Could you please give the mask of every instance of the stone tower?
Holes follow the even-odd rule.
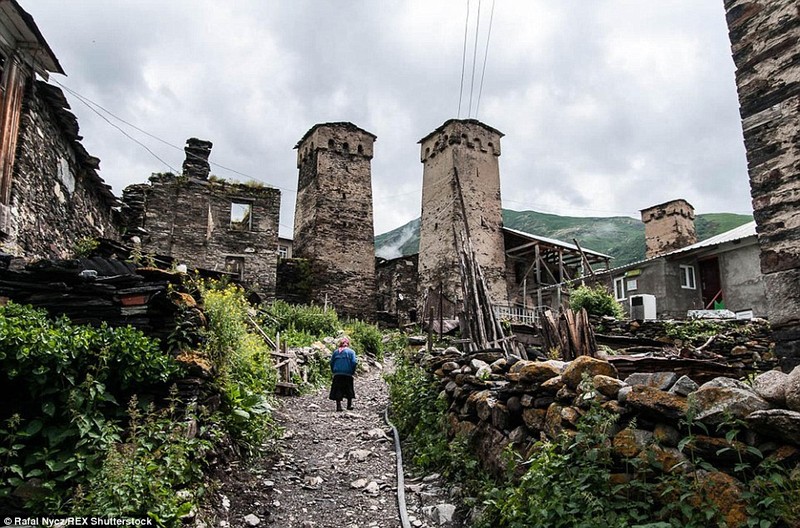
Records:
[[[506,303],[508,297],[505,276],[505,257],[502,227],[499,163],[501,132],[474,119],[459,120],[451,119],[420,140],[423,169],[423,180],[419,256],[419,277],[420,299],[424,299],[429,289],[433,292],[441,290],[444,297],[454,302],[463,298],[459,261],[462,231],[468,234],[487,283],[491,300],[496,303]]]
[[[693,206],[683,199],[677,199],[641,210],[641,219],[645,226],[646,258],[650,258],[697,243],[697,238],[694,220],[695,216]]]
[[[311,298],[315,303],[332,305],[340,315],[374,320],[376,307],[375,280],[375,262],[371,173],[371,162],[376,136],[349,122],[318,124],[312,127],[296,145],[299,174],[294,226],[293,252],[295,257],[308,259],[311,267]]]
[[[761,270],[764,275],[776,353],[781,359],[783,369],[787,371],[800,363],[800,214],[800,85],[800,64],[796,45],[800,37],[800,14],[796,0],[725,0],[726,16],[734,61],[753,206],[761,254]]]

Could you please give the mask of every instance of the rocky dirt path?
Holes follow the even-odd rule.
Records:
[[[368,372],[355,379],[356,398],[353,411],[335,412],[335,403],[327,399],[327,388],[310,395],[282,398],[276,417],[285,434],[279,443],[279,454],[246,465],[233,464],[224,470],[225,475],[214,499],[215,525],[222,527],[274,526],[285,528],[396,528],[401,526],[397,503],[396,455],[390,428],[384,423],[383,414],[388,404],[388,389],[383,377],[383,369],[373,365]],[[416,528],[453,525],[452,521],[439,524],[447,518],[449,507],[442,508],[444,492],[434,474],[424,478],[407,478],[406,489],[410,523]]]

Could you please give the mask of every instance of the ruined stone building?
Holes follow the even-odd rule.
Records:
[[[308,260],[310,268],[309,298],[313,303],[331,305],[342,315],[374,320],[376,307],[375,260],[371,174],[371,162],[376,136],[348,122],[316,124],[297,143],[298,188],[294,224],[293,256]]]
[[[21,8],[15,0],[0,1],[0,132],[0,251],[30,258],[67,258],[71,256],[78,241],[83,238],[116,237],[117,233],[113,208],[119,204],[110,189],[98,175],[99,160],[88,153],[79,141],[78,124],[61,90],[35,78],[47,79],[50,73],[64,73],[56,57],[44,39],[31,16]]]
[[[188,140],[185,149],[187,155],[182,174],[153,174],[147,183],[128,186],[123,192],[123,216],[127,239],[138,236],[143,252],[170,257],[191,267],[228,271],[266,299],[274,298],[278,255],[278,232],[281,190],[253,183],[237,183],[211,177],[208,160],[212,146],[210,142],[193,138]]]
[[[421,160],[424,164],[420,230],[419,256],[378,261],[380,310],[401,324],[428,318],[432,308],[436,319],[456,319],[462,309],[463,293],[459,257],[464,239],[468,237],[487,284],[492,303],[498,315],[532,321],[538,308],[545,306],[559,307],[562,302],[562,289],[551,287],[579,276],[586,268],[601,265],[608,269],[611,257],[564,242],[507,228],[502,225],[499,165],[501,132],[475,120],[449,120],[421,140]]]
[[[391,259],[377,258],[376,263],[377,307],[381,321],[392,326],[401,326],[418,322],[419,318],[418,309],[418,254],[403,256]]]
[[[761,269],[765,276],[766,290],[776,345],[776,353],[784,359],[784,369],[800,364],[800,213],[800,81],[800,61],[798,57],[798,42],[800,38],[800,13],[796,0],[725,0],[726,16],[734,61],[755,218],[761,250]]]

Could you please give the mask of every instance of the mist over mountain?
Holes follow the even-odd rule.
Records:
[[[541,213],[534,211],[517,211],[502,209],[503,224],[510,228],[571,243],[573,238],[577,239],[583,248],[607,254],[613,257],[612,266],[619,266],[645,258],[645,248],[644,225],[640,220],[628,217],[570,217]],[[404,225],[375,237],[376,256],[388,259],[415,254],[419,251],[419,231],[420,219],[416,218]],[[703,240],[737,227],[752,220],[752,216],[729,213],[697,214],[695,221],[698,240]]]

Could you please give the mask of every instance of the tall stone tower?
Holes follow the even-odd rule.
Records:
[[[497,303],[505,303],[508,299],[505,275],[505,257],[502,227],[499,163],[501,132],[474,119],[459,120],[451,119],[420,140],[423,169],[422,208],[421,216],[419,256],[419,277],[420,299],[424,299],[427,291],[440,292],[447,299],[455,301],[463,298],[459,261],[462,232],[469,237],[486,280],[491,300]]]
[[[293,253],[295,257],[308,259],[311,267],[311,296],[313,301],[334,306],[340,315],[374,320],[376,307],[375,278],[375,262],[371,173],[371,162],[376,136],[348,122],[315,124],[296,145],[299,176],[294,225]]]
[[[800,85],[800,64],[798,60],[797,43],[800,38],[800,14],[796,0],[725,0],[726,16],[734,61],[754,213],[761,250],[761,270],[765,277],[770,319],[776,351],[785,371],[800,364],[800,214]]]
[[[677,199],[641,210],[641,219],[645,226],[646,258],[650,258],[697,243],[695,223],[695,215],[693,206],[685,200]]]

